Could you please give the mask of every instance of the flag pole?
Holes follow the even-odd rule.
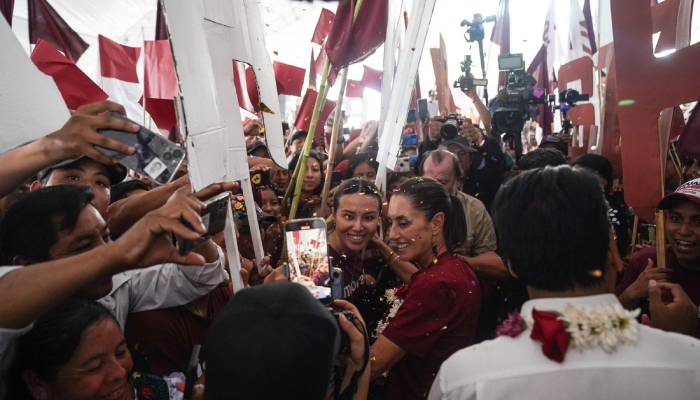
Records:
[[[325,102],[329,88],[327,82],[330,69],[330,58],[326,58],[318,96],[315,104],[308,135],[298,161],[296,170],[290,181],[290,184],[285,195],[285,199],[289,199],[289,192],[293,183],[296,183],[289,216],[290,220],[295,218],[298,207],[303,185],[303,177],[306,173],[308,158],[311,150],[314,134],[320,118],[321,111]],[[358,0],[354,11],[353,24],[356,20],[363,2],[363,0]],[[339,118],[337,111],[335,119]]]
[[[329,149],[329,157],[327,170],[322,193],[321,213],[322,217],[326,215],[327,207],[333,168],[335,161],[335,154],[338,144],[337,142],[342,121],[341,111],[348,79],[348,68],[346,67],[340,72],[342,73],[341,84],[336,107],[334,122],[332,132]]]

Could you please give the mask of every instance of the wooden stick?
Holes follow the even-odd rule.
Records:
[[[333,168],[335,161],[335,156],[340,127],[342,123],[341,110],[344,98],[347,83],[348,73],[347,68],[343,68],[340,89],[337,102],[333,128],[331,138],[329,149],[329,157],[325,180],[322,195],[321,214],[325,219],[326,214]]]
[[[656,210],[656,237],[657,259],[656,267],[661,268],[666,268],[666,246],[665,231],[664,227],[665,223],[665,210]]]
[[[633,225],[632,234],[631,249],[630,258],[633,257],[636,252],[637,235],[639,222],[639,217],[635,215]]]

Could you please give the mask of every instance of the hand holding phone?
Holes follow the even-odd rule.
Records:
[[[206,241],[224,230],[226,222],[228,208],[227,203],[229,200],[229,192],[224,192],[204,202],[206,208],[202,211],[201,216],[202,222],[207,232],[194,242],[178,236],[177,241],[179,252],[183,255],[191,251]]]
[[[288,221],[285,226],[285,238],[288,255],[288,273],[291,280],[306,285],[315,297],[325,304],[329,304],[332,299],[331,287],[332,283],[332,272],[328,255],[327,234],[325,221],[319,217],[310,219],[301,219]]]

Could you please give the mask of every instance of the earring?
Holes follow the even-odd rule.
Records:
[[[435,235],[433,235],[432,239],[433,243],[432,248],[432,252],[434,257],[433,262],[435,264],[437,264],[438,260],[437,259],[438,255],[437,251],[438,245],[436,241],[435,240]]]

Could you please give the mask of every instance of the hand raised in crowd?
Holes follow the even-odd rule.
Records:
[[[653,265],[655,265],[653,260],[649,259],[646,267],[633,284],[629,286],[621,296],[621,302],[624,296],[625,297],[636,302],[639,302],[649,297],[649,282],[653,280],[659,283],[665,283],[669,282],[670,275],[673,271],[668,268],[658,268]]]
[[[429,134],[429,139],[434,142],[440,141],[440,131],[444,123],[444,118],[440,116],[430,117]]]
[[[263,126],[262,122],[256,119],[252,119],[243,124],[243,128],[246,139],[246,143],[249,144],[257,140],[259,140],[263,130]]]
[[[646,325],[666,331],[679,333],[693,336],[696,334],[698,326],[698,308],[678,284],[658,282],[654,280],[650,280],[648,286],[651,318],[645,314],[642,317],[642,322]]]
[[[477,146],[483,142],[484,136],[482,132],[474,126],[472,122],[469,118],[465,118],[463,123],[460,129],[460,134],[464,137],[468,139],[473,145]]]
[[[41,148],[43,152],[53,163],[68,159],[73,159],[86,156],[98,162],[109,165],[117,163],[104,154],[96,150],[94,145],[128,154],[134,154],[135,148],[104,136],[98,133],[98,129],[111,129],[130,132],[138,132],[140,128],[135,124],[106,116],[106,112],[112,111],[125,115],[125,110],[121,105],[108,101],[85,105],[78,108],[62,128],[41,139]]]

